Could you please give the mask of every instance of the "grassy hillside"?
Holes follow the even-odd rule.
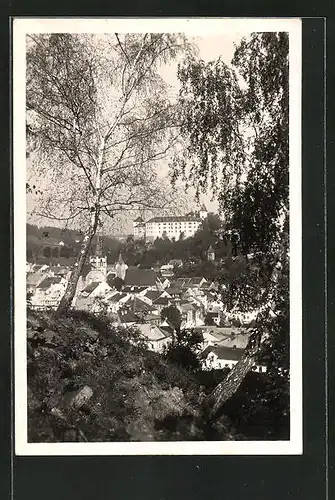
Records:
[[[107,321],[84,313],[73,313],[60,321],[55,319],[52,313],[29,313],[27,333],[28,373],[28,438],[30,442],[81,441],[130,441],[232,439],[232,432],[221,426],[219,432],[208,427],[197,412],[200,386],[195,376],[181,367],[169,363],[158,354],[148,351],[134,330],[110,327]],[[88,399],[84,402],[79,399],[86,392]]]

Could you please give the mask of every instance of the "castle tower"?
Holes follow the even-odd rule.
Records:
[[[134,239],[140,239],[145,238],[145,223],[142,217],[141,216],[139,217],[133,221],[133,231]]]
[[[212,246],[210,244],[210,246],[207,251],[207,260],[210,261],[214,261],[215,259],[215,252]]]
[[[202,220],[206,219],[208,214],[207,210],[204,204],[203,203],[199,211],[199,215]]]
[[[99,234],[97,234],[97,239],[96,244],[95,255],[90,257],[90,262],[92,270],[96,270],[100,271],[105,275],[103,276],[107,277],[107,257],[102,255],[102,241]]]

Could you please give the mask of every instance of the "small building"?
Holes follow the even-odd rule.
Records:
[[[107,295],[111,290],[110,286],[106,282],[102,281],[95,281],[97,282],[92,282],[82,289],[80,293],[76,296],[73,304],[76,309],[89,311],[92,312],[98,312],[103,306],[102,302],[104,301],[107,308]]]
[[[210,261],[215,261],[215,252],[212,246],[213,245],[210,245],[207,251],[207,260]]]
[[[244,353],[244,349],[226,347],[222,346],[213,346],[209,345],[200,355],[203,370],[222,369],[227,368],[232,369],[239,360]],[[253,370],[261,373],[266,372],[266,366],[256,365],[253,368]]]
[[[136,326],[140,332],[142,337],[145,341],[149,349],[155,352],[161,353],[170,344],[172,340],[172,333],[156,325],[150,324],[138,324]]]
[[[30,299],[31,307],[34,309],[38,309],[42,310],[47,309],[57,309],[58,306],[65,292],[67,284],[67,280],[59,276],[54,277],[45,277],[38,285],[35,290]]]

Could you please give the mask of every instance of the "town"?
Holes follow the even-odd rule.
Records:
[[[150,441],[290,439],[290,264],[289,247],[288,34],[283,32],[194,37],[188,33],[51,33],[26,34],[26,216],[26,301],[21,299],[27,319],[27,349],[23,355],[27,361],[28,435],[31,442],[96,441]]]
[[[161,353],[173,342],[174,327],[163,315],[167,309],[177,309],[181,316],[181,330],[195,329],[204,338],[197,351],[203,370],[214,369],[232,368],[241,356],[250,336],[247,329],[255,317],[252,313],[237,315],[229,312],[222,299],[222,285],[203,276],[184,277],[176,276],[176,272],[183,264],[181,260],[175,259],[160,266],[147,269],[136,266],[128,266],[121,253],[114,264],[107,264],[107,256],[102,252],[101,238],[98,238],[94,254],[89,257],[89,264],[80,276],[72,303],[73,310],[83,310],[95,314],[103,312],[109,316],[115,326],[136,327],[146,341],[148,349]],[[65,291],[71,275],[71,267],[59,263],[51,265],[27,262],[27,288],[28,306],[33,310],[56,310]],[[155,217],[145,224],[139,217],[134,222],[134,239],[146,238],[146,232],[139,234],[139,228],[151,227],[150,233],[162,237],[167,229],[169,235],[175,235],[179,226],[178,238],[185,229],[189,238],[195,235],[208,216],[204,204],[198,213],[185,216]],[[205,251],[206,260],[212,262],[217,258],[211,245]],[[254,370],[261,372],[266,371],[266,366],[254,366]],[[60,240],[60,247],[65,244]]]

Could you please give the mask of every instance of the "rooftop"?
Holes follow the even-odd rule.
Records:
[[[38,286],[38,288],[44,290],[48,289],[51,285],[57,284],[61,282],[61,277],[57,276],[53,277],[46,277]]]
[[[213,353],[214,354],[220,359],[228,360],[237,361],[240,359],[244,351],[244,349],[230,347],[220,346],[208,346],[201,354],[201,358],[206,358],[209,354]]]
[[[152,218],[147,221],[147,223],[154,223],[175,222],[201,222],[201,219],[198,214],[191,214],[193,215],[175,216],[165,216],[161,217],[157,216]]]
[[[129,286],[154,286],[157,280],[157,276],[154,270],[150,269],[143,269],[136,267],[129,267],[126,272],[125,279],[125,284]]]
[[[92,282],[92,283],[85,287],[82,291],[83,294],[83,292],[89,294],[93,292],[97,287],[100,283],[101,282]]]

